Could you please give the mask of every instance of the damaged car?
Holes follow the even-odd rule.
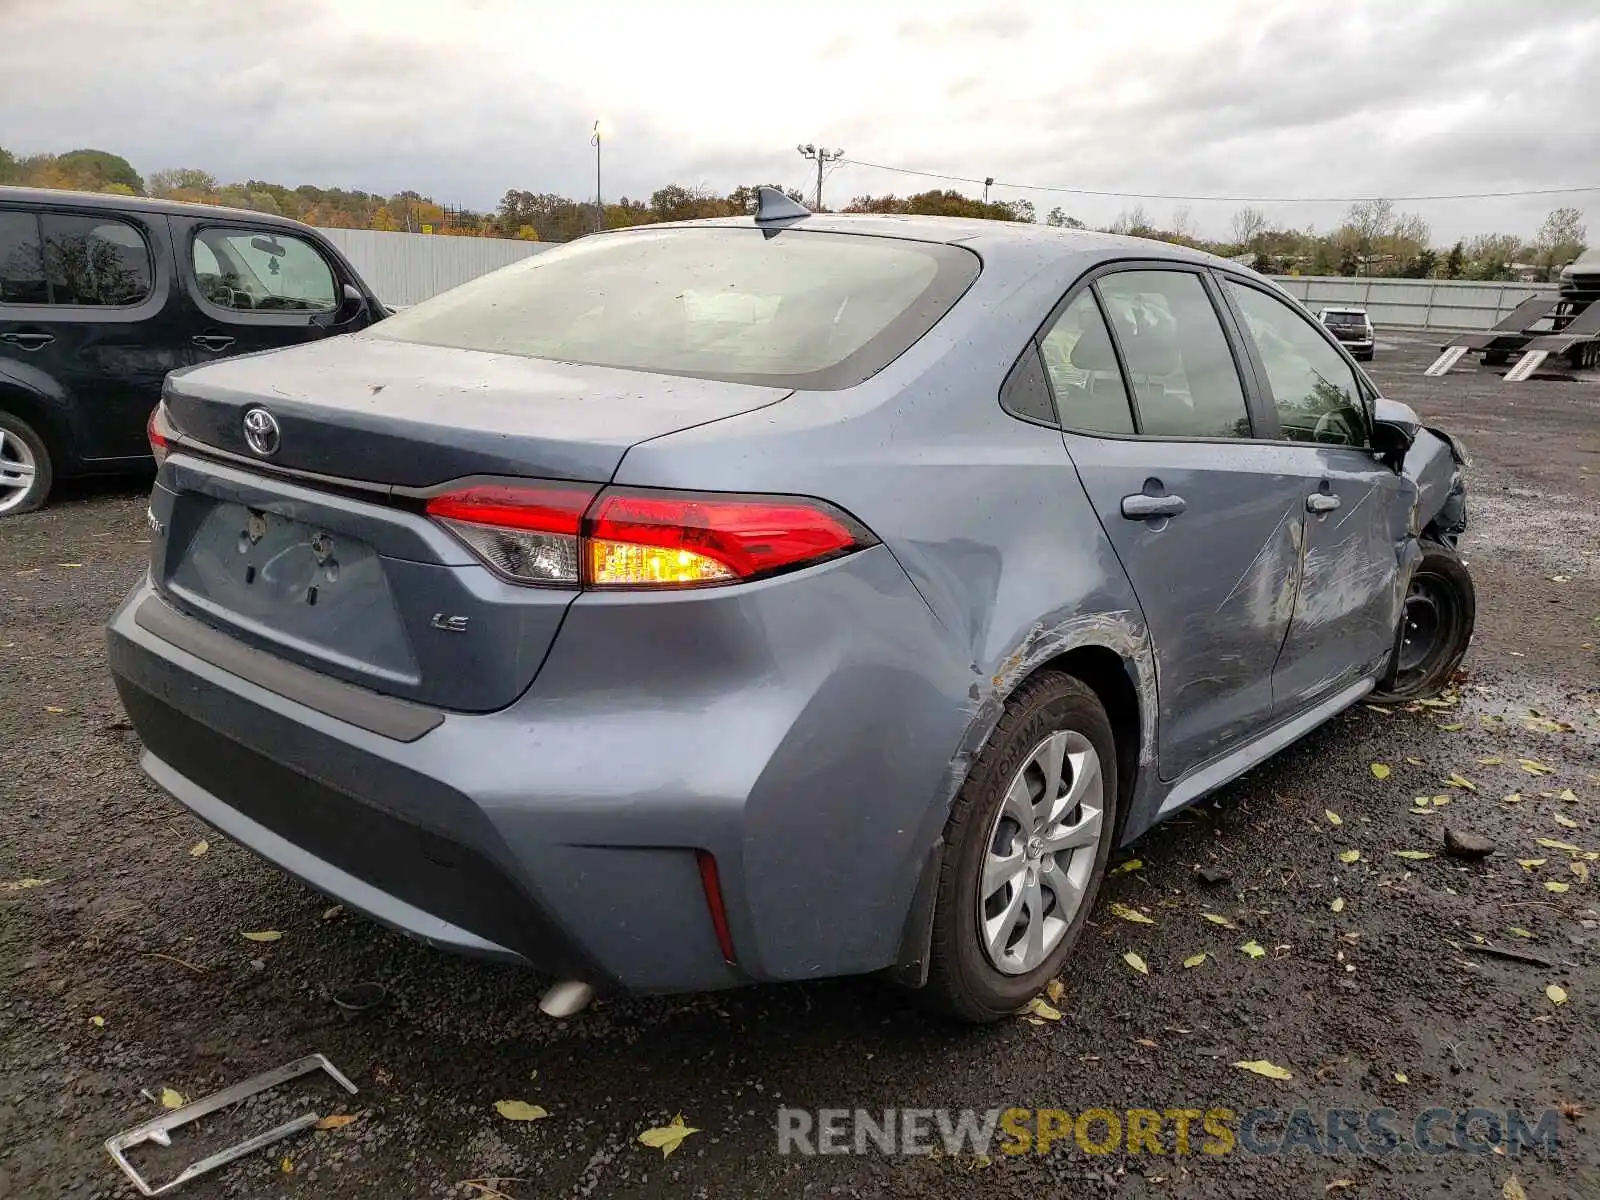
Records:
[[[1064,967],[1114,850],[1363,699],[1425,697],[1446,686],[1473,632],[1473,583],[1455,548],[1466,521],[1463,449],[1379,392],[1320,321],[1259,274],[1183,246],[1037,225],[923,217],[814,214],[764,189],[756,217],[650,226],[590,236],[469,283],[351,336],[174,372],[148,432],[161,468],[150,500],[151,568],[109,623],[110,662],[151,778],[208,823],[318,890],[437,947],[540,967],[568,997],[594,986],[673,992],[871,972],[890,976],[942,1011],[976,1023],[1011,1014]]]

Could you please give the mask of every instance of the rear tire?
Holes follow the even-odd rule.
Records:
[[[0,411],[0,518],[36,510],[43,504],[52,486],[53,472],[49,452],[42,438],[27,422],[7,412]]]
[[[1103,878],[1118,819],[1116,744],[1103,706],[1090,687],[1062,672],[1049,671],[1031,678],[1016,692],[961,789],[948,820],[933,923],[929,976],[919,1000],[939,1012],[974,1024],[1006,1018],[1038,994],[1061,967],[1081,933]]]
[[[1475,590],[1471,575],[1456,553],[1439,542],[1423,540],[1424,558],[1414,572],[1402,612],[1402,627],[1388,672],[1371,698],[1387,702],[1407,701],[1436,695],[1447,687],[1469,646],[1475,622]]]

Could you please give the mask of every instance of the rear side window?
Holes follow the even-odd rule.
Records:
[[[335,280],[329,265],[313,246],[300,237],[276,230],[246,230],[213,227],[199,230],[192,244],[192,259],[196,280],[205,299],[219,307],[239,311],[328,313],[337,309]]]
[[[1235,363],[1215,309],[1198,275],[1181,271],[1127,271],[1108,275],[1097,281],[1135,392],[1141,433],[1147,436],[1249,438],[1251,430],[1244,394]]]
[[[151,294],[153,276],[151,254],[142,234],[127,222],[83,215],[45,212],[40,215],[45,263],[51,303],[58,305],[95,306],[126,306],[138,304]]]
[[[1066,308],[1040,343],[1061,423],[1070,430],[1132,435],[1135,429],[1126,388],[1103,317],[1091,291],[1085,290]]]
[[[0,304],[47,304],[49,299],[37,219],[32,212],[0,211]]]
[[[760,229],[731,228],[652,230],[581,240],[481,278],[387,319],[370,331],[373,337],[738,382],[829,389],[853,386],[892,362],[940,319],[979,273],[979,261],[970,251],[951,245],[790,229],[771,237]]]

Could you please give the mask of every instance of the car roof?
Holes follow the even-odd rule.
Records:
[[[791,229],[885,237],[968,246],[988,261],[999,259],[1036,260],[1041,257],[1148,258],[1171,259],[1242,271],[1240,265],[1228,259],[1174,243],[1089,230],[1071,229],[1030,222],[902,214],[878,214],[822,213],[765,227],[770,230]],[[608,231],[605,237],[674,228],[750,228],[753,220],[748,216],[634,226],[627,229]]]
[[[52,206],[79,209],[101,209],[111,212],[133,212],[171,215],[243,217],[251,221],[298,229],[311,228],[303,223],[280,215],[216,205],[183,202],[149,197],[52,189],[0,186],[0,204],[15,203]]]

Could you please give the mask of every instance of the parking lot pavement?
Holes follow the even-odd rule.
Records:
[[[610,997],[559,1023],[537,1013],[540,977],[443,956],[343,911],[209,831],[147,782],[105,668],[100,624],[144,567],[144,485],[83,488],[41,513],[0,521],[0,1196],[131,1196],[100,1142],[150,1117],[163,1087],[194,1098],[314,1050],[324,1052],[359,1085],[348,1127],[298,1137],[181,1189],[186,1196],[961,1196],[1497,1196],[1514,1173],[1530,1197],[1600,1196],[1595,1107],[1600,1106],[1600,866],[1561,846],[1600,851],[1600,385],[1538,381],[1511,386],[1484,372],[1423,379],[1434,345],[1418,336],[1384,334],[1373,376],[1431,421],[1462,435],[1474,458],[1467,556],[1478,583],[1478,630],[1454,704],[1411,712],[1359,707],[1128,849],[1064,978],[1059,1019],[963,1030],[931,1022],[882,984],[854,980],[681,998]],[[1422,1109],[1554,1112],[1557,1158],[1450,1150],[1450,1118],[1434,1126],[1444,1154],[1252,1154],[1242,1137],[1230,1154],[1177,1153],[1170,1121],[1159,1137],[1168,1154],[1086,1151],[1106,1142],[1104,1123],[1062,1139],[1049,1154],[779,1155],[778,1106],[812,1109],[1186,1109],[1274,1110],[1393,1109],[1404,1132]],[[335,1094],[310,1086],[249,1106],[232,1121],[255,1131],[313,1107],[338,1112]],[[1464,865],[1439,853],[1445,825],[1487,834],[1499,849],[1482,865]],[[635,1140],[679,1113],[698,1130],[669,1158]],[[364,979],[383,983],[387,1002],[356,1016],[331,1003],[332,993]],[[542,1105],[548,1118],[514,1123],[495,1112],[502,1098]],[[1270,1151],[1286,1128],[1267,1119],[1250,1141]],[[1271,1080],[1234,1065],[1261,1059],[1293,1078]],[[1540,962],[1486,956],[1482,945],[1531,955]],[[1202,884],[1197,865],[1227,873],[1224,883]],[[169,1171],[193,1144],[149,1163]]]

